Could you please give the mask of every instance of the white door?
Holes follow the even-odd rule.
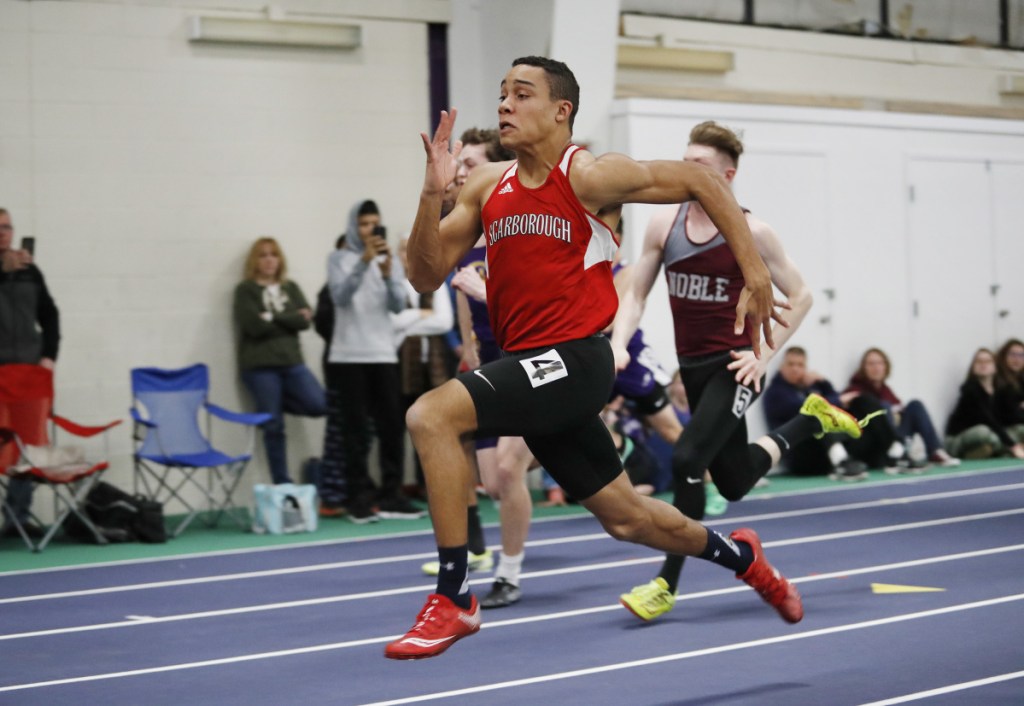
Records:
[[[743,157],[734,184],[734,192],[739,203],[775,229],[787,254],[798,267],[814,296],[814,304],[801,326],[785,345],[799,345],[807,350],[809,367],[827,374],[833,367],[831,314],[832,286],[828,217],[826,159],[823,154],[785,152],[781,151],[762,152],[748,151]],[[755,438],[766,430],[763,414],[759,409],[748,415],[749,438]],[[778,355],[768,371],[768,381],[774,375],[781,360]]]
[[[994,335],[994,308],[991,287],[993,280],[992,209],[989,167],[985,161],[958,161],[935,159],[913,159],[908,162],[909,207],[907,239],[912,316],[911,322],[912,390],[895,390],[902,398],[917,397],[924,401],[940,434],[975,349],[990,345]]]
[[[779,237],[786,252],[800,270],[814,297],[814,305],[800,328],[787,343],[807,348],[810,367],[819,370],[832,370],[831,300],[834,295],[831,272],[828,221],[826,158],[823,154],[751,152],[744,155],[733,188],[740,204],[773,227]]]
[[[995,275],[996,337],[992,344],[997,347],[1008,338],[1024,338],[1024,164],[996,163],[991,166]]]

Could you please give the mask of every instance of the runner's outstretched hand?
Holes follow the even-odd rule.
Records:
[[[451,142],[457,111],[453,108],[450,113],[446,111],[441,112],[439,124],[432,139],[424,132],[420,132],[427,158],[424,185],[424,192],[433,195],[442,195],[450,183],[454,180],[458,166],[458,157],[462,148],[462,142],[458,140]]]

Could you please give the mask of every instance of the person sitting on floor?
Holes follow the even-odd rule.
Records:
[[[887,411],[891,427],[895,432],[897,441],[903,445],[903,454],[895,453],[890,455],[902,457],[898,466],[889,466],[887,470],[919,472],[923,466],[909,456],[909,447],[914,436],[920,436],[925,446],[927,461],[932,464],[947,467],[954,467],[960,464],[960,460],[953,457],[944,449],[927,410],[921,402],[916,399],[904,404],[886,383],[891,373],[891,364],[887,355],[880,348],[872,347],[863,354],[859,367],[840,397],[844,404],[850,405],[853,398],[866,396],[878,400]]]
[[[945,440],[947,449],[955,456],[966,459],[982,459],[1000,455],[1007,452],[1018,458],[1024,458],[1024,444],[1014,440],[1007,429],[996,417],[995,396],[996,360],[994,353],[987,348],[979,348],[975,353],[965,381],[961,385],[957,403],[947,422]]]
[[[817,393],[839,407],[839,395],[829,380],[819,373],[807,368],[807,354],[804,348],[793,345],[784,351],[781,366],[767,387],[763,397],[764,411],[769,428],[777,428],[796,415],[810,394]],[[843,442],[850,437],[838,434],[828,434],[819,439],[813,438],[793,449],[784,461],[785,468],[792,474],[806,476],[828,474],[833,480],[854,481],[864,480],[868,477],[867,466],[864,462],[851,457]]]

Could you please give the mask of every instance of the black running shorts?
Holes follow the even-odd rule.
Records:
[[[581,501],[591,496],[613,480],[622,472],[622,466],[609,433],[599,415],[609,398],[615,373],[609,340],[601,335],[511,354],[471,371],[460,374],[457,378],[468,390],[474,402],[478,423],[477,436],[522,436],[538,461],[571,497]]]

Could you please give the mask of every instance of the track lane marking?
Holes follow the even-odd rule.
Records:
[[[434,589],[434,585],[420,586],[285,602],[159,617],[150,616],[144,621],[130,620],[0,635],[0,641],[8,641],[93,631],[137,627],[147,625],[232,616],[251,613],[338,603],[370,598],[377,598],[412,593],[427,593]],[[999,547],[858,568],[846,569],[789,579],[791,582],[800,584],[853,576],[974,558],[1024,550],[1024,544]],[[485,623],[482,628],[497,627],[573,617],[622,609],[620,603],[608,605]],[[557,575],[661,561],[660,556],[642,559],[541,572],[524,573],[521,577],[533,577]],[[749,590],[744,584],[730,587],[683,594],[676,597],[679,601],[726,595]],[[490,578],[473,580],[470,584],[491,583]],[[391,640],[395,636],[383,638],[371,638],[379,642]],[[764,543],[767,548],[772,543]]]
[[[891,706],[941,695],[1016,679],[1024,678],[1024,670],[951,685],[882,700],[865,704],[861,706]]]
[[[364,706],[391,706],[479,693],[652,665],[847,632],[1004,604],[1024,600],[1022,593],[865,621],[707,648],[643,659],[616,663],[484,685],[372,703]],[[64,685],[218,666],[326,651],[371,644],[393,639],[397,636],[333,643],[170,665],[10,685],[0,687],[0,693]]]
[[[357,537],[349,537],[265,546],[218,550],[83,564],[17,570],[5,572],[0,571],[0,579],[5,577],[126,566],[229,556],[240,556],[285,550],[337,546],[366,542],[431,535],[432,531],[428,529]],[[1024,471],[1024,467],[1015,464],[997,468],[982,468],[952,472],[945,472],[938,475],[923,475],[897,479],[889,478],[864,484],[846,484],[812,489],[761,493],[744,498],[745,503],[776,500],[781,498],[806,496],[816,494],[873,489],[886,486],[903,487],[914,484],[936,482],[966,478],[977,478],[997,474]],[[532,519],[532,524],[544,524],[590,518],[589,513],[582,512],[577,514]],[[975,492],[985,492],[986,489],[972,489],[961,492],[951,492],[950,495],[971,494]]]
[[[436,551],[335,562],[303,566],[215,575],[115,586],[110,586],[51,593],[0,598],[0,605],[25,602],[195,585],[225,581],[233,581],[343,569],[436,558]],[[885,499],[808,509],[759,514],[704,522],[706,526],[734,526],[773,520],[874,508],[897,504],[905,504],[963,497],[969,495],[1024,489],[1024,483],[963,491],[951,491],[897,499]],[[604,531],[583,535],[528,541],[526,547],[553,546],[584,541],[614,540]],[[790,540],[779,540],[792,544],[804,543],[803,537]],[[998,512],[1011,514],[1024,512],[1021,508]],[[764,546],[786,546],[786,544],[769,543]],[[884,526],[876,531],[891,531]],[[500,545],[492,545],[490,549],[500,549]],[[931,520],[922,522],[942,522],[945,520]],[[918,528],[907,524],[908,529]],[[920,527],[931,526],[920,523]],[[840,532],[833,537],[843,536]]]

